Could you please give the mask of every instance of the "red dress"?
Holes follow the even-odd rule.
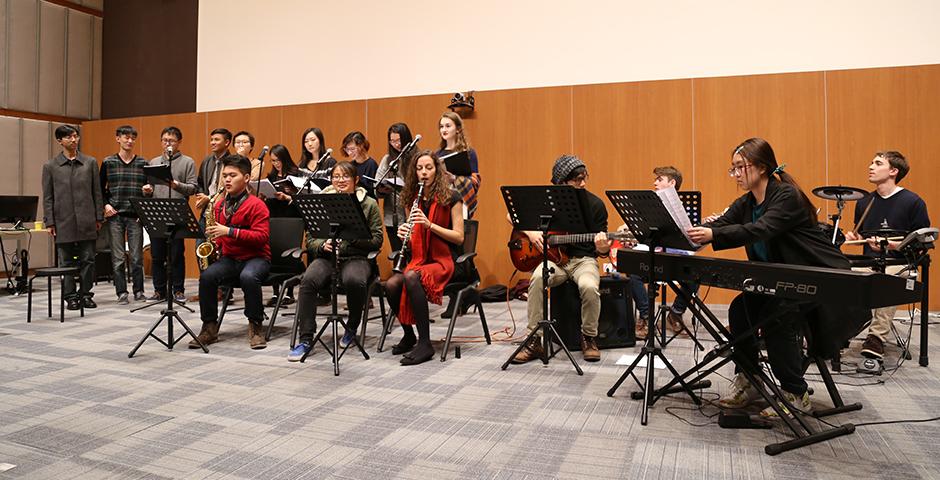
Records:
[[[423,224],[414,226],[411,236],[411,244],[412,258],[406,267],[404,271],[415,271],[419,273],[421,282],[429,302],[440,305],[442,301],[444,288],[452,276],[455,268],[450,243],[434,233]],[[452,228],[451,205],[440,204],[437,199],[433,200],[427,213],[427,218],[433,223],[448,229]],[[398,316],[400,323],[404,325],[414,325],[415,321],[411,305],[408,299],[407,286],[403,286]]]

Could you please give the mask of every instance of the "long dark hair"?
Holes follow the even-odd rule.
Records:
[[[400,136],[400,140],[402,147],[412,142],[413,138],[412,134],[408,126],[404,123],[399,122],[391,125],[388,129],[387,136],[389,140],[392,133],[396,133]],[[388,161],[390,162],[396,158],[401,152],[393,147],[390,141],[388,143]],[[408,163],[408,159],[404,158],[403,157],[402,162],[403,165]]]
[[[316,159],[318,159],[324,155],[326,151],[324,136],[321,130],[316,127],[312,127],[305,130],[301,139],[301,147],[302,155],[300,164],[306,168],[307,164],[312,160],[315,160],[310,152],[306,149],[305,140],[309,133],[313,132],[318,139],[319,143],[318,153]]]
[[[735,154],[739,155],[748,162],[757,167],[763,168],[765,175],[770,179],[774,174],[778,175],[781,182],[792,185],[799,191],[801,199],[806,215],[808,221],[815,225],[818,221],[815,207],[799,186],[794,177],[781,169],[778,169],[778,163],[774,152],[770,144],[765,140],[761,138],[749,138],[737,146],[731,153],[732,161]]]
[[[452,192],[452,186],[447,177],[447,172],[445,163],[435,153],[430,150],[423,150],[413,156],[414,161],[409,164],[405,171],[404,180],[404,186],[401,193],[402,204],[409,206],[413,203],[417,195],[418,185],[418,181],[415,168],[420,158],[427,156],[433,160],[436,168],[435,176],[430,185],[425,185],[425,193],[428,198],[436,199],[439,204],[448,206],[451,204]]]
[[[292,159],[288,149],[283,144],[276,144],[271,148],[270,153],[271,155],[276,157],[281,164],[281,175],[278,175],[277,170],[273,168],[269,173],[268,179],[274,181],[272,180],[283,178],[288,175],[293,175],[298,173],[299,169]]]

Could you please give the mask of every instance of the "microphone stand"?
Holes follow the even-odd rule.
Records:
[[[400,178],[399,172],[400,160],[404,155],[415,147],[418,140],[420,140],[420,136],[419,136],[403,148],[395,159],[389,162],[388,168],[381,177],[376,179],[376,189],[389,175],[389,173],[394,172],[396,178]],[[398,193],[395,189],[396,185],[392,185],[391,198],[393,228],[397,229],[399,225]]]

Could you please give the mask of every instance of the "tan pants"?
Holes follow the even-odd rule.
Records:
[[[891,331],[891,327],[897,308],[896,306],[890,306],[872,309],[872,320],[868,330],[868,334],[878,336],[884,343]],[[884,272],[889,275],[897,275],[907,266],[899,265],[887,265]],[[875,271],[871,268],[866,267],[862,268],[853,268],[854,271],[868,272]],[[912,271],[905,271],[901,276],[907,277],[911,276]]]
[[[600,310],[599,276],[597,260],[591,257],[577,257],[569,260],[565,266],[559,266],[551,262],[547,263],[555,270],[549,278],[549,287],[554,287],[560,285],[570,278],[577,284],[580,294],[582,331],[582,335],[596,337]],[[542,293],[542,265],[540,264],[531,274],[528,292],[528,301],[527,305],[528,315],[527,333],[531,333],[537,326],[542,317],[543,298]],[[565,301],[575,301],[576,299],[565,299]]]

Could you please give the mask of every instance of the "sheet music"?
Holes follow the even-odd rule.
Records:
[[[276,191],[271,181],[265,178],[261,180],[259,189],[259,193],[263,195],[268,198],[274,198],[276,194]]]
[[[288,175],[287,177],[298,191],[302,189],[307,181],[307,177],[299,176]],[[309,193],[320,193],[321,189],[319,186],[312,182],[310,182],[308,186],[309,189]]]
[[[654,191],[663,203],[672,218],[680,228],[681,232],[691,244],[695,245],[697,248],[701,248],[701,245],[692,241],[687,234],[687,229],[693,228],[687,212],[674,187]]]

